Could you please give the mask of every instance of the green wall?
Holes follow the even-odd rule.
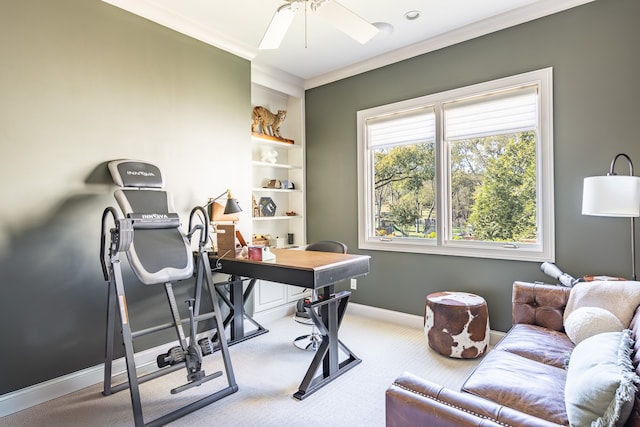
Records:
[[[599,0],[582,6],[306,91],[306,113],[308,241],[330,238],[345,241],[352,252],[371,255],[371,273],[360,280],[351,300],[363,304],[419,315],[423,315],[425,295],[438,290],[458,290],[478,293],[488,300],[492,329],[506,331],[511,325],[511,285],[514,280],[552,280],[539,271],[539,263],[357,250],[356,111],[363,109],[546,67],[554,67],[554,123],[556,264],[572,275],[601,274],[631,276],[629,219],[585,217],[581,215],[582,180],[585,176],[605,174],[614,155],[624,151],[640,165],[640,138],[634,126],[640,116],[640,57],[638,53],[640,4],[637,0]],[[628,174],[627,165],[620,163],[618,172]]]
[[[251,69],[248,61],[175,32],[97,0],[3,1],[0,7],[0,223],[0,314],[3,366],[0,384],[1,394],[103,363],[107,287],[100,270],[99,251],[101,216],[106,206],[116,206],[105,164],[111,159],[132,158],[150,161],[160,166],[186,228],[190,209],[229,187],[244,200],[250,200],[250,181],[237,175],[237,166],[250,160]],[[170,319],[163,287],[146,287],[132,284],[127,293],[133,326],[137,329]],[[137,351],[176,338],[171,330],[165,335],[138,341]],[[179,303],[190,287],[177,285]],[[240,223],[249,226],[251,217],[245,216]],[[132,279],[132,272],[125,270],[125,277]]]
[[[184,221],[191,207],[230,187],[242,200],[250,200],[250,180],[236,172],[250,157],[249,122],[251,79],[249,62],[96,0],[23,0],[3,3],[0,9],[0,217],[0,314],[4,369],[0,389],[2,394],[102,363],[103,356],[106,290],[98,259],[100,218],[105,207],[115,205],[105,163],[116,158],[139,158],[159,164]],[[308,241],[330,238],[346,241],[351,251],[372,255],[372,272],[360,280],[351,301],[421,315],[425,295],[435,290],[454,289],[476,292],[488,298],[493,329],[507,330],[510,323],[510,296],[512,280],[545,280],[536,263],[366,251],[357,250],[356,110],[549,66],[555,67],[555,155],[557,264],[572,274],[630,274],[628,221],[580,216],[582,178],[605,173],[614,154],[623,151],[640,163],[640,143],[632,127],[640,115],[640,59],[638,53],[640,4],[634,0],[600,0],[568,11],[307,91]],[[140,320],[140,328],[168,315],[164,295],[152,287],[132,286],[128,291],[131,312],[146,313]],[[141,348],[154,346],[170,337],[142,341]],[[239,227],[248,227],[250,216],[242,216]]]

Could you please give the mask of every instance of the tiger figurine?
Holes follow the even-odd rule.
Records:
[[[264,107],[260,106],[253,107],[253,120],[251,128],[252,132],[255,132],[259,126],[263,134],[282,138],[279,129],[286,116],[286,110],[278,110],[277,114],[274,114]]]

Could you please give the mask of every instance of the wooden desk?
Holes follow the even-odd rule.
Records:
[[[213,262],[212,264],[220,267],[217,271],[229,274],[266,280],[313,289],[322,288],[350,278],[366,275],[369,271],[369,256],[323,252],[286,249],[270,249],[276,257],[276,262],[267,261],[263,262],[244,259],[239,256],[232,257],[228,256],[220,258],[214,255],[210,256]]]
[[[215,255],[210,255],[212,270],[231,275],[230,281],[233,285],[230,293],[231,299],[226,301],[233,313],[225,320],[225,327],[231,322],[231,345],[267,331],[244,313],[244,303],[252,290],[256,279],[265,280],[320,290],[322,297],[319,301],[312,303],[309,312],[322,337],[322,341],[299,388],[294,397],[301,400],[361,362],[338,338],[338,331],[351,293],[346,291],[334,293],[334,285],[339,282],[368,274],[370,256],[286,249],[271,249],[277,260],[263,262],[228,256],[219,258]],[[244,318],[248,318],[259,327],[258,331],[248,335],[244,334]],[[243,294],[242,290],[243,277],[251,282]],[[339,361],[339,349],[347,355],[346,360]],[[313,377],[321,365],[323,371],[317,376]]]

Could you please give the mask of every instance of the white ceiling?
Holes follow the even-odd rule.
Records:
[[[363,46],[309,10],[305,16],[303,9],[298,12],[280,47],[276,50],[259,50],[258,45],[277,8],[286,2],[281,0],[103,0],[109,3],[250,60],[253,66],[279,73],[284,72],[306,89],[443,47],[583,4],[594,0],[335,0],[370,22],[391,24],[393,32],[385,37],[380,35]],[[413,10],[421,11],[421,18],[411,21],[405,18],[405,13]]]

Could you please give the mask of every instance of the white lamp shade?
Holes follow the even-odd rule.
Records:
[[[630,176],[609,175],[607,176],[597,176],[585,178],[583,186],[582,215],[586,215],[616,217],[636,217],[640,216],[640,177]]]

